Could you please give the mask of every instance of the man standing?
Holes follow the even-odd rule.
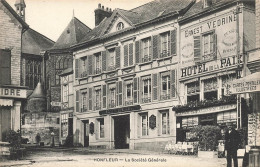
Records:
[[[225,149],[227,152],[226,159],[227,157],[227,167],[231,167],[232,165],[232,160],[233,158],[234,166],[234,167],[238,167],[238,163],[237,154],[238,146],[240,141],[240,137],[239,133],[235,130],[232,124],[233,123],[227,123],[228,130],[227,131],[225,135]]]

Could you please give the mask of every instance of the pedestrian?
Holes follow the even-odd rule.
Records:
[[[226,155],[227,163],[227,167],[231,167],[232,165],[232,160],[233,158],[234,167],[238,167],[238,165],[237,152],[240,140],[240,136],[238,132],[234,129],[234,127],[232,123],[228,123],[226,124],[228,129],[226,133],[225,134],[225,149],[227,154]]]

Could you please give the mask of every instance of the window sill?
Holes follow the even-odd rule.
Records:
[[[134,65],[130,65],[132,66],[129,66],[121,68],[123,70],[127,70],[132,68],[136,66]]]
[[[139,63],[139,66],[147,65],[148,64],[152,64],[153,61],[151,60],[152,61],[143,62]]]

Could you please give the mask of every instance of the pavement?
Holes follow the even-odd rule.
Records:
[[[57,147],[53,148],[47,147],[31,147],[27,149],[27,153],[24,157],[19,160],[0,160],[0,166],[19,166],[23,167],[34,166],[40,167],[51,166],[60,166],[64,167],[77,166],[94,166],[92,167],[101,166],[117,166],[121,167],[132,166],[138,167],[139,166],[151,166],[157,167],[161,166],[163,167],[167,166],[176,167],[226,167],[226,158],[200,158],[196,156],[180,155],[176,155],[160,152],[155,152],[144,150],[115,149],[111,150],[100,149],[78,148],[65,148]],[[242,167],[242,159],[239,159],[239,167]]]

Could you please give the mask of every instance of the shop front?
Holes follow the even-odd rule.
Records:
[[[10,129],[15,131],[20,130],[21,126],[20,125],[20,121],[22,109],[21,105],[22,106],[24,99],[26,99],[26,89],[23,87],[14,87],[6,86],[4,87],[0,87],[0,141],[4,140],[5,133]]]

